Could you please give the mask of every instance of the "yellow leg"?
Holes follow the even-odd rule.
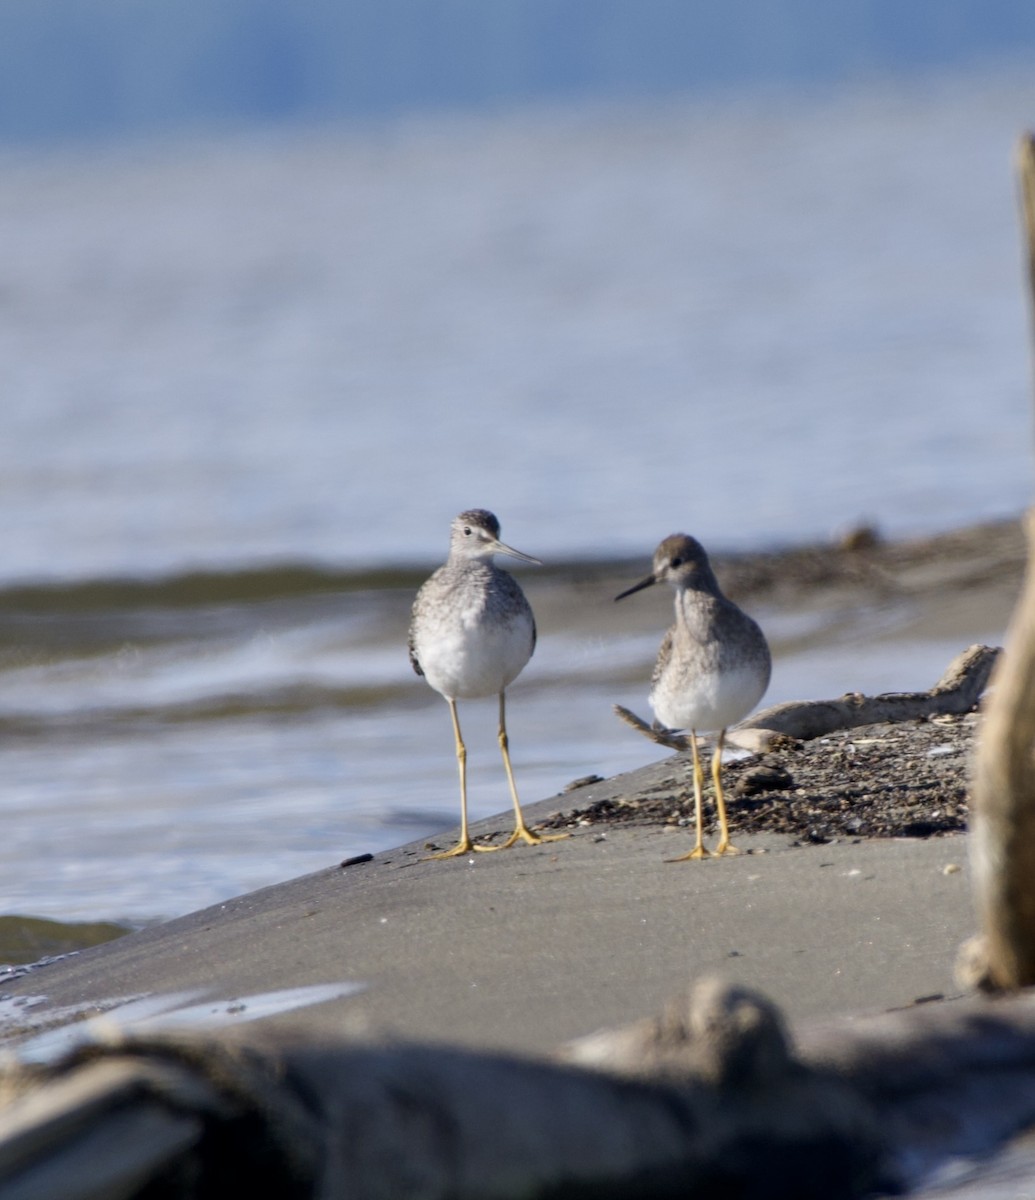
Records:
[[[721,771],[722,753],[725,735],[725,730],[721,730],[718,736],[712,762],[712,775],[715,789],[716,801],[720,830],[720,838],[715,850],[715,855],[736,854],[740,851],[730,843],[724,796],[721,780]]]
[[[461,831],[458,843],[449,850],[429,855],[430,860],[464,855],[477,848],[471,840],[468,832],[466,777],[466,750],[460,728],[456,703],[453,699],[446,697],[450,710],[455,740],[456,757],[458,762],[460,785],[461,811]]]
[[[691,729],[691,744],[693,760],[693,775],[695,807],[696,842],[694,848],[685,855],[667,861],[677,862],[708,858],[709,853],[703,844],[703,820],[702,803],[703,781],[703,768],[700,761],[696,732]]]
[[[509,848],[515,844],[519,839],[533,845],[565,838],[570,836],[566,833],[546,835],[541,835],[529,830],[525,823],[519,801],[509,753],[509,744],[505,724],[505,694],[501,691],[499,698],[499,718],[498,739],[511,795],[515,818],[515,829],[507,839],[498,846],[477,848],[488,850]]]

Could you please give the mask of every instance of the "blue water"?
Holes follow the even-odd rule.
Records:
[[[829,537],[864,518],[899,536],[1017,512],[1031,497],[1031,396],[1027,319],[1011,165],[1016,136],[1035,119],[1035,77],[998,67],[898,82],[651,102],[529,107],[508,113],[413,117],[371,126],[197,136],[117,145],[5,152],[0,167],[0,497],[5,512],[0,600],[21,584],[163,578],[303,561],[338,570],[440,561],[453,513],[476,504],[498,512],[506,540],[548,562],[648,554],[662,535],[684,528],[713,548],[749,548]],[[11,617],[0,640],[1,910],[90,919],[167,916],[455,822],[455,778],[446,707],[409,673],[404,646],[408,592],[204,605],[169,616],[160,597],[140,622],[131,605],[84,617],[72,601],[52,619]],[[614,725],[613,700],[641,708],[659,629],[632,622],[624,642],[579,627],[575,618],[549,626],[511,705],[512,744],[525,798],[551,794],[575,776],[638,765],[651,751]],[[906,680],[873,655],[847,679],[857,648],[818,677],[780,663],[770,697],[853,688],[928,686],[955,648],[937,646]],[[475,812],[506,808],[490,715],[473,715]]]
[[[812,97],[413,121],[373,132],[249,138],[7,160],[0,176],[5,401],[0,421],[0,478],[8,529],[0,579],[142,573],[286,558],[355,562],[422,561],[435,554],[450,516],[470,504],[489,505],[547,556],[637,551],[674,526],[691,526],[707,543],[795,542],[869,517],[900,533],[1016,510],[1029,496],[1030,393],[1027,330],[1012,179],[1013,142],[1035,111],[1035,81],[992,76]]]

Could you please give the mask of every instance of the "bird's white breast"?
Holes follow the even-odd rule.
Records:
[[[763,678],[757,670],[744,665],[719,671],[705,670],[680,677],[675,672],[665,671],[654,685],[650,697],[650,702],[659,721],[669,729],[692,729],[702,732],[715,732],[725,729],[744,718],[762,698],[768,684],[768,671]]]
[[[437,621],[433,630],[417,630],[415,648],[421,667],[430,686],[445,696],[453,698],[470,698],[498,694],[514,680],[528,662],[533,650],[532,622],[529,614],[521,611],[509,619],[489,618],[483,603],[474,602],[459,606],[444,619]]]

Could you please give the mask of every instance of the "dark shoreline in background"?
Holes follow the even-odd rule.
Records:
[[[403,647],[413,595],[437,563],[391,568],[343,568],[317,564],[285,563],[223,571],[191,571],[152,578],[114,578],[0,586],[0,652],[9,667],[33,667],[84,658],[118,657],[127,648],[161,647],[165,654],[196,654],[200,648],[275,630],[323,627],[345,647]],[[885,541],[865,526],[835,540],[778,549],[712,553],[722,588],[762,621],[776,656],[794,655],[841,639],[856,643],[861,630],[877,641],[932,638],[965,645],[1002,636],[1019,585],[1026,555],[1018,517],[900,541]],[[34,740],[56,730],[88,739],[112,720],[182,722],[226,716],[303,714],[381,703],[412,704],[412,677],[400,650],[398,675],[383,674],[354,687],[343,665],[337,677],[316,677],[285,685],[232,687],[176,703],[136,704],[50,715],[10,708],[0,719],[0,730]],[[518,570],[536,615],[543,647],[536,665],[544,663],[547,639],[560,634],[587,648],[587,660],[602,666],[601,648],[611,641],[663,629],[671,603],[661,592],[630,609],[612,604],[613,595],[644,574],[652,547],[637,556],[574,560]],[[609,669],[613,682],[640,681],[642,667]]]
[[[415,590],[440,562],[439,558],[397,566],[370,565],[347,568],[307,560],[288,560],[226,568],[193,568],[147,576],[113,575],[92,578],[14,581],[0,587],[0,619],[15,614],[55,615],[138,608],[163,608],[252,603],[367,591]],[[878,530],[864,524],[832,540],[754,550],[710,550],[712,561],[725,580],[728,591],[742,595],[773,593],[782,598],[796,591],[837,584],[882,586],[877,573],[934,564],[970,564],[982,573],[997,568],[1009,570],[1023,562],[1024,550],[1018,517],[1008,517],[932,534],[886,540]],[[641,554],[547,560],[533,572],[539,583],[581,584],[639,571],[650,556],[652,545]]]

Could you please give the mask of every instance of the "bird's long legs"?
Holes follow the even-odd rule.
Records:
[[[433,859],[446,858],[465,854],[477,848],[471,840],[468,829],[466,775],[466,751],[461,732],[455,699],[446,696],[452,721],[459,772],[461,808],[461,828],[460,837],[456,845],[449,850],[432,854],[427,857]]]
[[[709,852],[703,845],[703,820],[702,803],[703,781],[703,769],[700,759],[696,731],[691,729],[691,747],[692,751],[696,838],[695,845],[691,851],[684,855],[667,861],[676,862],[694,860],[709,857]]]
[[[739,853],[738,849],[730,843],[724,796],[721,779],[722,754],[725,736],[725,728],[718,735],[712,761],[712,775],[715,789],[716,801],[720,831],[720,837],[714,853],[718,855]]]
[[[504,849],[513,845],[520,839],[529,844],[537,844],[565,838],[570,835],[565,833],[546,835],[537,834],[527,828],[525,823],[519,801],[509,754],[509,743],[506,731],[505,718],[505,693],[501,691],[499,697],[499,718],[498,739],[510,790],[515,816],[515,829],[505,841],[496,847],[479,847],[479,849]]]
[[[461,732],[455,700],[447,697],[453,726],[460,781],[461,815],[461,828],[459,840],[455,846],[446,851],[430,854],[429,858],[436,859],[460,856],[474,851],[487,852],[508,848],[520,839],[530,844],[537,844],[566,837],[569,834],[539,835],[528,829],[523,818],[509,755],[509,746],[505,724],[505,699],[502,691],[499,700],[499,730],[498,737],[515,813],[515,829],[504,842],[498,845],[480,845],[472,841],[469,832],[467,810],[466,767],[466,751]]]
[[[715,791],[720,836],[714,854],[719,855],[740,853],[730,842],[725,802],[721,779],[722,754],[726,730],[721,730],[718,735],[711,763],[711,773]],[[709,856],[709,851],[703,846],[703,818],[702,811],[703,767],[700,760],[696,732],[691,729],[691,745],[693,757],[693,771],[695,806],[696,840],[694,848],[686,854],[670,861],[674,862],[705,858]]]

